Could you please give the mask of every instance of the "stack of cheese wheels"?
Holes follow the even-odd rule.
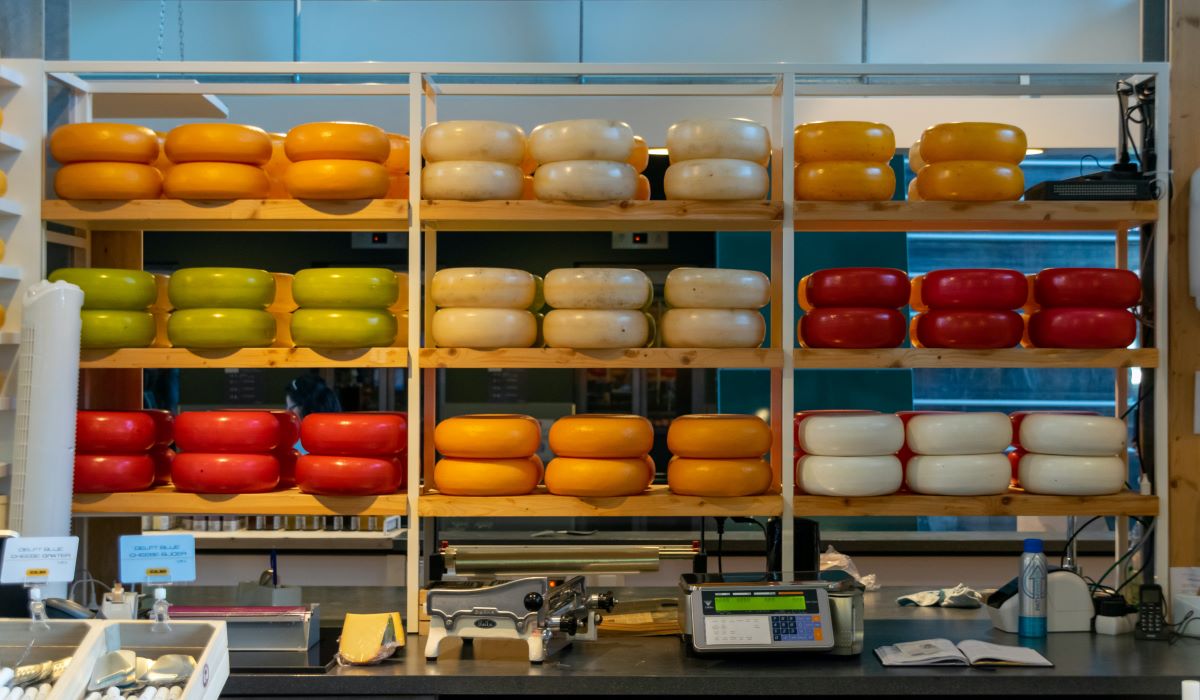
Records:
[[[314,413],[305,417],[300,427],[300,440],[306,453],[297,462],[295,476],[296,485],[305,493],[328,495],[373,495],[394,493],[403,485],[406,472],[405,452],[407,443],[407,417],[400,413]]]
[[[1137,319],[1127,308],[1137,305],[1141,298],[1141,280],[1130,270],[1098,268],[1051,268],[1038,272],[1033,281],[1033,298],[1037,308],[1029,318],[1028,340],[1034,347],[1063,348],[1125,348],[1133,342],[1137,334]]]
[[[922,166],[915,181],[920,200],[981,201],[1020,200],[1024,191],[1024,177],[1019,165],[1025,156],[1027,144],[1025,133],[1017,126],[984,122],[961,122],[935,125],[924,131],[919,142],[919,161]]]
[[[286,133],[269,133],[272,144],[272,156],[264,166],[270,185],[270,191],[268,197],[272,199],[284,199],[291,198],[291,194],[288,192],[285,180],[287,170],[290,165],[290,161],[287,156],[285,147]]]
[[[668,274],[664,289],[665,300],[670,307],[662,316],[662,341],[668,347],[717,348],[757,348],[765,338],[765,322],[759,310],[770,302],[771,290],[769,278],[760,272],[749,270],[698,268],[676,268]]]
[[[169,198],[199,200],[261,199],[269,196],[272,184],[263,167],[271,160],[273,149],[270,136],[260,128],[246,125],[218,123],[196,123],[178,126],[167,134],[164,146],[165,154],[173,166],[164,174],[163,195]]]
[[[433,475],[434,486],[442,494],[464,496],[511,496],[531,493],[541,481],[544,474],[543,462],[537,454],[541,444],[541,427],[537,419],[527,415],[505,414],[479,414],[448,418],[437,424],[434,434],[435,449],[443,456],[435,465]]]
[[[1018,411],[1009,415],[1013,428],[1013,441],[1011,450],[1007,452],[1011,468],[1011,482],[1014,486],[1019,485],[1019,466],[1021,458],[1028,454],[1020,442],[1020,426],[1025,417],[1036,414],[1095,416],[1101,415],[1093,411]]]
[[[772,468],[763,458],[771,449],[772,435],[770,427],[758,416],[733,414],[699,414],[682,416],[673,420],[668,430],[668,448],[673,456],[667,468],[668,485],[671,492],[682,495],[709,497],[739,497],[765,493],[772,488]]]
[[[651,188],[650,183],[644,172],[649,163],[649,148],[647,143],[641,136],[635,135],[633,147],[628,162],[638,174],[636,179],[634,199],[643,201],[651,199]]]
[[[162,192],[163,176],[153,165],[160,153],[158,138],[153,130],[137,125],[114,123],[80,123],[60,126],[50,136],[50,150],[53,157],[64,166],[55,173],[54,185],[57,195],[64,199],[113,200],[158,199]]]
[[[268,347],[275,341],[276,321],[265,309],[275,298],[275,280],[269,272],[254,269],[206,267],[181,269],[170,276],[167,294],[174,309],[167,322],[168,336],[173,346],[192,348],[231,348]]]
[[[763,125],[748,119],[732,118],[728,119],[692,119],[675,123],[667,131],[667,145],[670,163],[663,177],[666,199],[685,200],[759,200],[768,196],[770,189],[769,175],[766,166],[771,156],[770,134]]]
[[[1025,330],[1023,317],[1016,310],[1028,303],[1029,283],[1025,276],[1016,270],[998,269],[949,269],[933,271],[913,279],[910,304],[919,314],[912,319],[910,334],[914,346],[934,348],[981,349],[1011,348],[1020,343]]]
[[[797,415],[796,434],[798,447],[803,453],[796,466],[796,483],[803,492],[814,495],[831,496],[875,496],[893,493],[901,487],[903,476],[901,464],[896,454],[904,444],[904,430],[902,422],[896,415],[849,411],[837,413],[819,412]]]
[[[906,464],[905,477],[909,489],[917,493],[939,495],[989,495],[1006,493],[1011,479],[1011,467],[1005,453],[1012,440],[1012,427],[1008,417],[1001,413],[980,412],[976,413],[922,413],[910,416],[906,428],[906,445],[913,455]]]
[[[384,164],[389,160],[391,145],[387,133],[374,125],[352,122],[317,122],[296,126],[289,131],[284,144],[286,156],[290,162],[284,177],[286,186],[292,197],[319,200],[346,200],[380,198],[386,196],[390,186],[389,173]]]
[[[853,349],[898,347],[904,340],[906,331],[905,315],[899,310],[909,301],[910,286],[907,274],[895,268],[834,268],[815,271],[799,281],[797,300],[805,312],[799,322],[797,332],[802,346],[812,348],[838,348]]]
[[[248,493],[273,490],[280,482],[280,465],[273,453],[278,447],[281,435],[280,421],[268,411],[205,411],[180,413],[175,422],[175,444],[180,451],[173,461],[171,476],[174,486],[178,491],[201,493]]]
[[[432,335],[435,346],[483,349],[506,348],[528,348],[535,344],[538,334],[538,322],[534,310],[541,307],[537,277],[525,271],[505,268],[449,268],[436,271],[431,282],[430,297],[437,308],[432,319]]]
[[[389,188],[385,196],[390,199],[407,199],[409,195],[410,144],[409,137],[398,134],[388,133],[391,148],[385,164],[389,178]]]
[[[421,196],[425,199],[470,200],[514,200],[522,197],[523,175],[520,166],[525,156],[526,138],[524,131],[515,124],[493,121],[459,120],[435,123],[426,127],[421,140],[421,151],[425,161],[421,176]]]
[[[895,152],[895,138],[891,128],[882,123],[851,121],[833,121],[802,124],[794,129],[795,167],[795,198],[799,200],[822,201],[886,201],[892,198],[895,188],[895,174],[889,163]]]
[[[280,473],[279,486],[289,488],[296,485],[296,474],[297,462],[301,454],[296,448],[300,441],[300,433],[301,421],[297,414],[289,410],[281,409],[267,410],[276,420],[278,427],[278,433],[276,446],[272,453],[280,466]]]
[[[553,122],[537,126],[529,135],[529,153],[538,166],[533,176],[533,191],[538,200],[583,201],[605,201],[633,199],[637,193],[638,172],[630,162],[634,155],[635,139],[632,129],[626,122],[601,119],[577,119]]]
[[[158,297],[154,275],[140,270],[97,268],[62,268],[52,273],[48,279],[53,282],[62,281],[79,286],[84,294],[81,335],[81,347],[89,349],[136,347],[148,347],[155,338],[155,319],[148,309]]]
[[[654,339],[653,319],[645,311],[653,300],[653,285],[641,270],[613,268],[564,268],[552,270],[546,275],[543,288],[545,303],[553,309],[543,319],[543,337],[548,347],[588,349],[609,349],[647,347]]]
[[[635,495],[644,491],[655,478],[655,464],[649,453],[653,446],[654,432],[651,423],[643,416],[594,414],[569,416],[558,419],[549,430],[549,446],[555,456],[545,468],[545,485],[550,494],[583,497],[610,497]]]
[[[292,296],[298,307],[291,316],[291,335],[295,344],[301,347],[342,348],[388,347],[394,344],[398,330],[397,318],[388,309],[398,300],[399,290],[396,274],[385,268],[313,268],[299,271],[292,281]]]
[[[74,487],[75,493],[97,493],[138,491],[148,489],[155,481],[155,463],[150,453],[158,441],[158,429],[154,419],[143,411],[78,411],[75,435]]]
[[[155,441],[149,452],[150,457],[154,464],[155,474],[154,485],[170,484],[170,470],[176,453],[172,448],[174,441],[174,416],[169,411],[161,409],[143,409],[141,412],[149,416],[155,424]]]
[[[1113,417],[1059,413],[1026,413],[1013,415],[1013,421],[1017,429],[1017,442],[1025,453],[1019,460],[1018,479],[1020,486],[1030,493],[1052,495],[1083,496],[1118,494],[1125,486],[1129,471],[1124,458],[1126,451],[1127,427],[1123,420]]]

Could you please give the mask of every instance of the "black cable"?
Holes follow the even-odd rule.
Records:
[[[1176,624],[1167,623],[1167,626],[1175,628],[1172,633],[1168,641],[1169,645],[1174,645],[1179,638],[1185,635],[1185,630],[1190,624],[1198,619],[1195,615],[1194,611],[1190,611]]]
[[[1140,575],[1141,575],[1146,568],[1149,562],[1149,557],[1145,557],[1145,561],[1139,569],[1132,574],[1114,590],[1114,593],[1118,593]]]
[[[715,517],[717,534],[718,535],[717,544],[718,573],[723,575],[723,537],[725,529],[725,517]]]
[[[770,539],[765,525],[754,518],[748,517],[733,517],[732,520],[736,523],[744,523],[753,524],[759,527],[762,532],[764,540],[764,557],[766,561],[766,570],[770,572]]]
[[[1092,517],[1083,524],[1075,529],[1070,535],[1066,541],[1061,555],[1060,556],[1060,567],[1065,566],[1065,558],[1069,550],[1072,543],[1083,530],[1092,523],[1105,516],[1098,515]]]

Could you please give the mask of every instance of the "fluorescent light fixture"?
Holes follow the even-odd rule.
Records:
[[[650,155],[668,155],[668,149],[665,147],[656,147],[647,149]]]
[[[1041,148],[1027,148],[1025,154],[1027,156],[1042,155],[1045,151]]]

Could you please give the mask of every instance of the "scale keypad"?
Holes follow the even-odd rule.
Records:
[[[819,615],[772,615],[770,619],[773,641],[791,642],[808,641],[822,641],[822,629]]]

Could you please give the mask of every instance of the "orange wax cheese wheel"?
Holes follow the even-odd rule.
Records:
[[[262,167],[230,162],[186,162],[174,166],[167,171],[163,184],[163,192],[166,197],[176,199],[207,200],[258,199],[267,198],[272,187],[269,179]]]
[[[637,190],[637,172],[628,163],[599,160],[571,160],[542,164],[534,174],[533,187],[537,199],[547,201],[608,201],[633,199]]]
[[[769,176],[766,168],[758,163],[746,160],[713,158],[692,160],[675,163],[669,166],[664,175],[664,189],[667,200],[698,200],[721,201],[760,200],[766,197],[770,188]]]
[[[935,125],[925,130],[920,139],[920,156],[927,165],[949,161],[977,160],[1002,162],[1017,165],[1024,159],[1027,148],[1026,134],[1018,127],[1001,123],[979,122],[961,122]]]
[[[288,159],[294,162],[313,160],[363,160],[382,164],[387,161],[391,147],[387,133],[375,126],[356,122],[317,122],[297,126],[289,131],[285,140],[285,149]]]
[[[159,154],[159,141],[154,131],[145,127],[130,124],[112,123],[80,123],[60,126],[50,136],[50,152],[57,161],[64,164],[94,161],[151,164],[156,160]]]
[[[520,199],[523,189],[523,175],[517,165],[496,162],[459,160],[426,163],[421,174],[422,198],[427,199],[438,199],[471,201]]]
[[[678,417],[672,422],[668,430],[667,441],[670,452],[678,457],[708,459],[727,459],[760,458],[771,449],[772,433],[766,422],[754,415],[722,414],[697,414]]]
[[[387,194],[390,184],[386,168],[381,164],[364,160],[326,159],[322,160],[306,160],[292,163],[287,169],[284,180],[288,190],[294,198],[321,200],[344,200],[382,198]]]
[[[644,172],[649,162],[649,148],[647,143],[641,136],[633,135],[634,144],[627,162],[639,173]]]
[[[699,459],[675,457],[668,464],[667,475],[670,492],[682,495],[709,497],[735,497],[761,494],[767,491],[771,484],[772,472],[770,464],[760,459]]]
[[[409,196],[409,190],[410,180],[408,174],[393,174],[389,176],[389,188],[385,194],[385,198],[390,199],[407,199]]]
[[[2,171],[0,171],[0,197],[4,196],[7,192],[8,183],[6,174]]]
[[[534,303],[537,287],[534,276],[526,271],[514,269],[485,267],[463,267],[438,270],[432,278],[430,296],[437,307],[461,307],[527,309]]]
[[[795,195],[797,200],[808,201],[886,201],[892,198],[895,188],[895,173],[887,163],[871,163],[845,160],[841,161],[824,161],[799,163],[795,169]]]
[[[541,427],[539,422],[531,416],[515,414],[475,414],[448,418],[438,423],[434,432],[434,443],[438,453],[446,457],[496,459],[525,458],[535,454],[541,446]]]
[[[523,180],[522,191],[520,199],[532,201],[537,199],[533,184],[535,179],[530,175],[524,175]]]
[[[497,121],[475,120],[456,120],[435,123],[426,127],[421,139],[422,154],[427,162],[464,161],[479,161],[501,163],[520,166],[526,155],[526,135],[518,125]]]
[[[641,494],[652,481],[654,469],[648,457],[594,459],[590,458],[556,457],[546,466],[545,479],[547,489],[551,494],[589,498],[629,496]]]
[[[390,175],[394,176],[408,173],[410,168],[410,142],[407,136],[392,133],[388,133],[390,148],[389,154],[384,164]]]
[[[158,199],[161,195],[163,179],[161,173],[150,165],[126,162],[79,162],[64,166],[56,173],[54,181],[55,191],[60,198],[71,200],[119,200]]]
[[[921,156],[920,147],[921,142],[919,138],[912,144],[908,152],[908,162],[910,170],[914,173],[918,173],[927,164]]]
[[[761,313],[755,309],[671,308],[664,313],[661,321],[663,346],[678,348],[758,348],[765,338],[765,322]]]
[[[651,423],[644,417],[633,415],[596,414],[568,416],[558,419],[549,430],[549,443],[551,451],[558,457],[605,459],[634,458],[647,454],[653,448],[654,432]]]
[[[494,458],[475,459],[465,458],[443,458],[435,464],[433,475],[434,485],[441,494],[460,496],[511,496],[528,494],[536,488],[544,472],[541,460],[536,456],[504,459]]]
[[[634,135],[630,126],[622,121],[599,119],[575,119],[547,123],[534,128],[529,137],[529,154],[540,164],[564,161],[595,160],[627,163],[634,148]]]
[[[647,201],[651,199],[651,186],[648,178],[643,174],[638,174],[635,186],[635,190],[633,198],[636,201]]]
[[[966,201],[972,202],[1017,200],[1022,197],[1024,190],[1023,172],[1018,166],[1003,162],[974,160],[960,160],[931,163],[923,168],[917,180],[919,194],[923,200]]]
[[[262,166],[270,160],[272,155],[271,138],[265,131],[257,127],[237,124],[219,123],[194,123],[179,126],[171,130],[166,136],[164,148],[167,158],[174,163],[205,162],[226,162]]]
[[[914,178],[909,184],[907,188],[907,201],[923,201],[919,191],[919,178]]]
[[[887,163],[893,156],[896,149],[894,133],[890,127],[880,123],[860,121],[830,121],[808,123],[797,126],[794,131],[795,160],[799,163],[826,161],[861,161],[879,164]]]
[[[542,327],[543,335],[547,346],[559,348],[590,349],[616,349],[645,347],[653,337],[648,316],[639,310],[585,309],[554,309],[544,316]]]
[[[771,151],[770,136],[765,126],[752,120],[741,118],[724,119],[690,119],[675,123],[668,130],[666,139],[669,158],[672,164],[691,160],[706,159],[737,159],[764,165],[769,161]]]
[[[454,347],[483,349],[506,348],[527,348],[534,344],[538,334],[538,323],[534,314],[524,309],[455,307],[439,309],[434,313],[432,321],[432,335],[435,345],[442,347]]]

